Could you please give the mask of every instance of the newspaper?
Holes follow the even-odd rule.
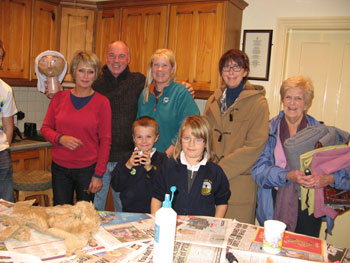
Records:
[[[6,201],[7,200],[1,199],[0,200],[0,214],[3,215],[7,215],[11,214],[14,206],[14,203]]]
[[[250,251],[238,250],[230,250],[232,249],[228,250],[233,254],[239,263],[253,263],[251,262],[258,263],[264,263],[268,262],[281,263],[304,263],[309,262],[311,261],[294,258],[286,257],[285,257],[277,255],[271,255],[273,254],[254,252]]]
[[[328,261],[333,262],[337,262],[337,261],[341,263],[350,263],[350,250],[346,248],[340,248],[329,244],[327,245],[328,257]]]
[[[258,226],[243,223],[237,222],[239,221],[234,220],[232,224],[232,232],[230,229],[230,233],[227,244],[228,248],[231,248],[243,250],[249,250],[250,247],[253,239],[255,238],[257,232]]]
[[[133,243],[135,244],[130,244],[123,247],[120,247],[114,250],[109,251],[105,251],[99,252],[93,255],[89,255],[77,257],[70,259],[60,261],[60,263],[83,263],[81,262],[88,263],[112,263],[116,262],[121,263],[126,263],[143,253],[146,249],[147,245],[143,243]]]
[[[179,226],[177,228],[176,237],[176,241],[181,242],[194,244],[204,246],[209,246],[222,248],[226,248],[229,235],[229,230],[232,226],[232,220],[228,219],[223,219],[211,217],[197,216],[179,216],[178,219]]]
[[[126,223],[131,222],[140,221],[140,220],[152,218],[152,216],[147,214],[137,213],[116,212],[109,211],[99,211],[97,212],[101,219],[101,224],[102,226],[109,225],[113,225]]]
[[[264,252],[262,248],[263,235],[264,229],[260,227],[235,221],[234,220],[232,230],[228,242],[228,247],[232,254],[237,258],[239,262],[266,262],[266,259],[270,261],[273,259],[277,262],[306,262],[304,260],[316,262],[327,262],[327,253],[326,242],[320,239],[285,231],[284,240],[281,253],[274,255]]]
[[[196,263],[200,262],[203,263],[218,263],[225,262],[226,249],[219,248],[215,247],[201,246],[187,243],[179,242],[175,242],[173,262],[176,263]],[[143,254],[135,258],[128,261],[127,263],[153,263],[153,242],[150,242],[147,247]]]
[[[42,262],[39,258],[31,255],[18,253],[7,251],[0,251],[0,262],[9,263],[20,263],[27,262],[34,263],[38,263]]]
[[[30,240],[25,242],[12,239],[5,241],[5,245],[7,250],[13,252],[25,254],[29,254],[40,258],[44,262],[48,262],[52,263],[57,262],[61,262],[61,260],[66,258],[66,247],[63,239],[59,239],[48,235],[43,234],[32,229],[31,230],[31,236]],[[103,245],[97,241],[88,245],[81,250],[82,253],[93,254],[105,249]]]
[[[197,262],[206,263],[216,263],[225,262],[226,250],[222,248],[214,247],[203,246],[180,242],[176,242],[174,250],[174,262],[199,263]]]
[[[133,243],[148,240],[150,240],[154,237],[148,233],[154,232],[154,221],[152,217],[151,219],[147,219],[135,222],[125,223],[127,224],[109,225],[101,226],[98,231],[95,235],[95,239],[102,243],[108,250],[112,250],[130,243]]]

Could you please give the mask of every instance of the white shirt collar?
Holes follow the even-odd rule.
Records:
[[[152,157],[156,151],[156,148],[152,148],[152,150],[150,154],[151,159]],[[134,150],[135,152],[135,150],[139,151],[138,147],[135,147]]]
[[[183,165],[187,165],[187,169],[193,171],[198,171],[201,165],[206,165],[207,161],[207,156],[208,158],[207,152],[205,152],[204,157],[197,165],[193,165],[193,166],[188,163],[186,159],[185,154],[182,150],[180,156],[180,160]]]

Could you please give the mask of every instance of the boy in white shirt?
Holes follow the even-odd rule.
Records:
[[[17,112],[16,105],[13,96],[12,88],[10,86],[0,79],[0,198],[4,199],[8,201],[14,202],[13,178],[12,177],[12,165],[11,161],[9,148],[12,140],[14,127],[14,116]],[[1,68],[5,52],[2,41],[0,39],[0,70]]]

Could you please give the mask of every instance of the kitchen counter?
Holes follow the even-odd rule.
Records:
[[[51,147],[52,146],[50,142],[44,141],[40,141],[28,140],[26,139],[21,141],[12,143],[10,149],[11,153],[13,151],[25,150],[39,148],[47,147]]]

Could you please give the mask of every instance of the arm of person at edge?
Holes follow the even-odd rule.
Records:
[[[350,191],[350,167],[346,168],[345,168],[338,171],[333,174],[325,174],[319,175],[315,174],[315,185],[311,188],[321,188],[325,187],[329,185],[337,189]]]
[[[165,152],[168,157],[171,157],[173,154],[173,150],[174,152],[175,147],[172,143]]]
[[[155,215],[156,212],[161,208],[162,204],[163,203],[159,200],[153,197],[152,196],[151,205],[151,214],[154,215]]]
[[[185,86],[188,91],[191,95],[194,100],[195,96],[195,91],[190,83],[183,81],[181,84]]]
[[[102,178],[98,178],[93,176],[91,179],[89,187],[89,192],[94,193],[95,193],[99,192],[102,187]]]
[[[12,116],[8,117],[2,117],[3,130],[6,135],[9,146],[10,145],[12,141],[14,128],[14,117]]]
[[[289,171],[287,169],[276,166],[274,156],[274,151],[276,144],[276,139],[274,136],[270,135],[268,139],[267,143],[263,150],[261,154],[253,166],[252,170],[252,174],[253,178],[257,185],[264,188],[283,187],[287,182],[286,177]]]
[[[225,218],[224,217],[228,208],[228,205],[226,204],[222,204],[224,205],[217,205],[216,208],[215,213],[215,217],[221,218]]]

